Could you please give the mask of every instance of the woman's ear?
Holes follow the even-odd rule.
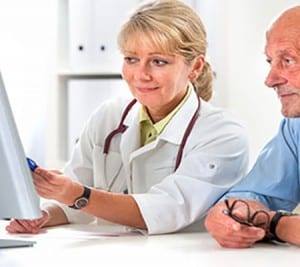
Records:
[[[201,73],[204,65],[205,63],[205,59],[203,55],[201,55],[194,59],[194,61],[192,63],[192,68],[190,73],[189,76],[188,75],[190,81],[192,82],[196,80],[198,80],[197,79]]]

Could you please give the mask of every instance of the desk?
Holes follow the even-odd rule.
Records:
[[[0,267],[58,267],[62,266],[67,267],[71,266],[75,267],[100,266],[151,266],[156,267],[160,266],[209,267],[222,267],[226,266],[235,267],[247,267],[270,266],[274,267],[297,266],[300,261],[300,249],[293,246],[281,246],[270,244],[256,244],[253,248],[245,249],[226,249],[219,247],[217,243],[210,237],[208,233],[182,233],[152,236],[146,236],[138,234],[122,234],[119,236],[109,236],[112,230],[104,227],[92,225],[66,225],[47,229],[47,231],[38,235],[22,235],[22,238],[35,240],[37,242],[34,247],[5,249],[0,249]],[[2,222],[1,227],[1,237],[13,237],[4,233]]]

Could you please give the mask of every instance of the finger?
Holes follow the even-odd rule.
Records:
[[[255,239],[249,239],[238,236],[230,235],[231,236],[224,235],[220,235],[217,233],[213,233],[212,236],[218,243],[220,246],[228,248],[246,248],[250,247],[255,243]]]
[[[42,217],[38,219],[34,220],[36,224],[36,226],[40,227],[40,228],[44,226],[49,220],[50,219],[50,215],[48,211],[46,210],[42,210]]]
[[[34,234],[39,232],[40,231],[40,227],[38,226],[30,220],[19,220],[18,223],[23,227],[24,231],[24,233],[34,233]]]
[[[218,226],[216,223],[215,227],[218,227],[218,229],[221,233],[225,231],[226,231],[225,235],[231,236],[235,236],[238,238],[253,239],[255,240],[263,238],[265,235],[265,230],[257,227],[245,225],[238,222],[226,215],[225,215],[224,219],[223,219]],[[238,217],[242,219],[243,215],[245,214],[243,210],[238,210],[237,208],[237,214],[234,215],[239,215]]]
[[[22,225],[18,224],[19,223],[15,220],[13,220],[5,227],[6,231],[8,231],[10,233],[23,233],[25,230]]]
[[[37,177],[33,177],[38,181],[42,181],[41,182],[44,180],[45,180],[49,183],[51,184],[55,184],[55,175],[58,175],[55,173],[53,173],[47,170],[40,167],[39,167],[35,170],[35,175],[36,173]]]
[[[57,170],[49,170],[53,173],[54,173],[58,175],[62,175],[63,173],[61,171]]]
[[[53,190],[49,190],[51,189],[41,187],[37,184],[35,184],[35,187],[36,191],[38,194],[40,196],[47,199],[54,199],[55,197],[55,193],[53,193]]]
[[[221,242],[217,242],[223,247],[228,248],[247,248],[252,247],[255,242],[245,242],[247,241],[242,242],[233,240],[222,240]]]
[[[238,223],[233,223],[232,226],[232,230],[230,233],[230,234],[232,237],[236,237],[236,239],[247,240],[251,241],[252,240],[257,240],[255,241],[262,239],[265,235],[266,234],[264,230],[260,228],[252,226],[243,225]]]
[[[37,192],[40,196],[48,198],[53,196],[53,193],[58,192],[61,190],[60,186],[55,184],[50,183],[45,179],[42,177],[38,176],[34,178],[33,182],[35,186],[35,188]]]
[[[250,247],[257,242],[257,241],[261,239],[256,237],[258,236],[246,236],[234,235],[228,236],[220,235],[213,235],[213,236],[222,247],[235,248],[245,248]]]
[[[259,240],[261,240],[265,235],[265,231],[262,229],[255,227],[251,227],[244,225],[242,225],[234,221],[234,223],[233,221],[229,227],[226,223],[226,227],[222,227],[216,226],[213,232],[211,232],[212,236],[221,244],[224,246],[224,244],[228,244],[233,243],[229,246],[232,247],[234,243],[235,245],[233,246],[240,247],[248,247]]]
[[[235,235],[234,234],[230,236],[222,236],[222,239],[228,241],[230,241],[243,244],[250,244],[255,243],[263,238],[265,236],[255,234],[256,235],[247,235],[239,233]]]
[[[13,220],[6,228],[6,230],[10,233],[36,233],[36,229],[31,229],[31,227],[27,227],[29,226],[23,221],[21,220]]]

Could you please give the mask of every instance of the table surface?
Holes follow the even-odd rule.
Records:
[[[259,243],[249,249],[229,249],[221,248],[207,232],[189,233],[179,233],[162,235],[148,236],[137,233],[129,233],[115,226],[79,225],[68,225],[49,228],[37,235],[10,235],[5,232],[4,227],[7,222],[0,221],[0,238],[12,238],[24,240],[33,240],[37,242],[33,247],[0,249],[0,267],[31,267],[38,266],[42,267],[55,266],[85,266],[180,266],[210,266],[250,267],[265,266],[279,267],[298,265],[300,261],[299,248],[294,246]]]

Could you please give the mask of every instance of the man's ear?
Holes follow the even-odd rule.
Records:
[[[194,61],[192,63],[192,68],[188,77],[190,78],[188,79],[192,82],[196,80],[198,80],[197,79],[201,73],[204,65],[205,63],[205,59],[203,55],[201,55],[194,59]]]

